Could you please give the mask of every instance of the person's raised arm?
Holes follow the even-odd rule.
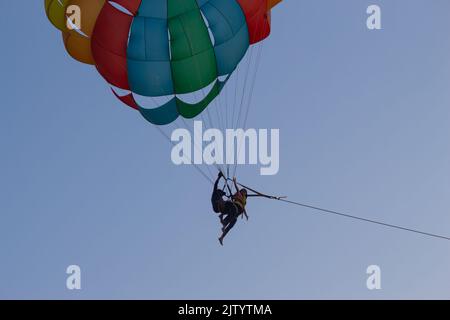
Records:
[[[223,176],[222,172],[220,170],[219,173],[214,185],[214,191],[218,189],[218,184],[220,180]]]
[[[233,177],[233,181],[236,191],[239,192],[240,191],[239,186],[238,186],[236,177]]]

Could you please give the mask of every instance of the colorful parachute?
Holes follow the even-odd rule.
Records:
[[[193,118],[200,114],[219,95],[251,45],[260,42],[270,34],[270,10],[282,0],[116,0],[112,1],[98,0],[45,0],[46,13],[53,25],[61,31],[67,52],[75,59],[84,63],[95,65],[98,71],[113,88],[114,94],[124,103],[137,110],[150,122],[157,125],[163,125],[171,123],[180,117]],[[136,101],[135,96],[152,97],[167,97],[166,101],[157,104],[156,108],[145,108]],[[70,28],[70,15],[77,7],[81,13],[80,26]],[[206,92],[200,100],[193,103],[186,102],[183,96],[199,92]],[[127,94],[119,95],[119,90],[125,90]]]

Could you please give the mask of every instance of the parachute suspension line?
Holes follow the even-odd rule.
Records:
[[[235,88],[233,106],[231,121],[231,124],[234,125],[235,113],[236,106],[237,104],[239,80],[240,66],[240,64],[238,64],[236,74]]]
[[[213,100],[211,104],[211,107],[214,108],[216,116],[216,121],[217,123],[216,128],[217,128],[221,130],[222,128],[222,123],[220,119],[220,115],[219,106],[217,103],[216,99]]]
[[[211,182],[213,179],[214,175],[209,167],[210,166],[206,166],[206,168],[209,174]],[[194,137],[194,147],[196,150],[202,152],[202,150],[195,142],[196,142]],[[191,157],[188,157],[188,159],[194,166],[198,166],[192,159]],[[172,123],[179,129],[181,129],[181,128],[176,121]],[[186,121],[181,117],[182,120],[185,126],[185,128],[188,128]]]
[[[256,81],[256,78],[260,64],[261,57],[262,53],[263,46],[263,42],[259,44],[255,66],[255,69],[252,76],[250,93],[245,106],[245,117],[243,127],[244,131],[246,128],[248,115],[251,103],[252,103],[253,93]],[[240,106],[238,122],[241,115],[245,99],[244,100],[245,96],[243,96],[241,102]],[[249,75],[250,71],[253,53],[253,48],[252,48],[250,60],[248,66],[249,70],[247,72],[246,77]],[[260,25],[264,25],[263,20],[258,27],[259,37],[263,32],[263,27]],[[237,159],[238,159],[241,151],[243,141],[241,140],[238,147]],[[237,166],[237,161],[235,162],[233,172],[233,176],[236,176]],[[246,82],[245,86],[247,86],[247,78]]]
[[[228,104],[223,105],[223,102],[222,95],[218,95],[218,104],[220,105],[219,116],[221,118],[222,122],[222,131],[223,135],[226,135],[226,131],[229,127],[228,126]],[[224,90],[222,90],[224,94],[227,94],[228,90],[228,82],[223,89]],[[224,165],[223,166],[223,172],[225,175],[225,168],[229,166],[228,164]]]
[[[219,106],[218,105],[216,102],[217,96],[216,98],[210,106],[210,107],[214,108],[217,116],[216,118],[217,126],[214,121],[211,120],[213,125],[211,128],[216,128],[222,130],[223,130],[223,125],[220,119],[220,111],[218,111]],[[215,166],[219,172],[224,172],[225,168],[224,164],[223,163],[219,164],[215,163]],[[214,117],[211,117],[209,110],[209,106],[207,109],[208,118],[209,117],[210,119],[214,119]]]
[[[224,128],[223,123],[220,119],[222,118],[220,117],[221,113],[219,109],[218,111],[219,106],[217,103],[216,99],[214,99],[213,104],[210,106],[213,107],[215,110],[215,112],[217,116],[216,118],[218,123],[217,126],[217,128],[224,132]],[[225,170],[224,164],[221,164],[220,167],[216,164],[216,167],[220,170],[218,171],[224,172]]]
[[[243,128],[245,130],[247,125],[248,117],[252,102],[256,80],[260,65],[262,53],[264,47],[264,43],[261,43],[259,47],[255,64],[256,64],[256,69],[253,75],[253,77],[247,105],[245,112],[245,114]],[[243,142],[242,140],[239,143],[238,152],[237,154],[239,159],[239,157],[242,147]],[[234,172],[233,176],[236,176],[237,168],[237,166],[234,167]]]
[[[207,119],[210,122],[204,120],[203,112],[200,114],[201,118],[207,129],[212,128],[213,128],[214,124],[210,116],[209,110],[208,106],[206,109]],[[206,96],[204,90],[202,89],[201,91],[203,96],[202,100],[206,98]]]
[[[206,122],[203,113],[203,111],[200,115],[202,121],[206,126],[207,129],[212,128],[214,128],[214,124],[210,115],[209,111],[209,107],[210,106],[206,107],[206,113],[210,121],[210,123]],[[219,166],[216,162],[215,166],[217,170],[222,172],[224,168],[223,169],[223,165]],[[203,95],[202,100],[203,100],[207,97],[207,93],[206,95],[203,87],[201,90],[202,97]],[[211,175],[213,180],[215,179],[213,173],[212,175],[208,165],[206,165],[207,168]],[[200,80],[199,74],[197,72],[196,76],[198,81]],[[197,100],[197,92],[195,92],[194,95]],[[200,148],[200,153],[201,151],[203,156],[203,150],[204,149]],[[183,118],[183,121],[186,125],[186,120],[185,122]],[[196,145],[197,149],[198,148],[200,146]],[[214,104],[216,100],[217,99],[214,99]],[[202,136],[202,140],[203,142],[203,138]],[[218,81],[218,79],[215,80]],[[220,121],[220,119],[217,120]]]
[[[235,75],[236,78],[234,82],[235,82],[234,94],[232,111],[231,120],[231,126],[234,126],[235,111],[238,99],[238,95],[239,79],[240,69],[241,65],[239,64],[238,64]],[[227,178],[231,178],[229,176],[230,164],[227,164]]]
[[[208,117],[211,124],[210,128],[215,128],[215,123],[214,125],[213,116],[212,118],[209,110],[209,107],[206,108],[207,117]],[[216,162],[215,166],[219,171],[223,171],[224,169],[223,164],[220,164],[220,167]]]
[[[209,107],[207,107],[206,110],[207,116],[209,120],[211,127],[212,128],[214,127],[214,123],[211,117]]]
[[[237,99],[241,101],[238,101],[237,106],[238,110],[237,111],[237,118],[233,125],[235,129],[239,128],[240,121],[242,113],[242,107],[243,109],[246,93],[246,88],[247,90],[249,76],[252,64],[254,49],[252,46],[249,50],[250,51],[246,65],[247,65],[247,68],[245,72],[244,82],[242,88],[242,94],[240,98]],[[233,168],[234,173],[236,171],[237,163],[237,157],[234,164],[233,163]]]
[[[219,125],[223,133],[225,128],[224,120],[222,115],[223,111],[223,108],[220,102],[220,93],[217,98],[216,96],[216,99],[214,99],[214,104],[218,113],[218,120],[220,124]]]
[[[250,52],[247,63],[247,69],[245,72],[245,78],[242,90],[242,94],[240,98],[240,102],[238,102],[237,119],[235,123],[235,128],[238,128],[240,121],[242,112],[242,108],[244,104],[246,90],[248,83],[249,76],[251,68],[253,57],[254,48],[250,48]]]
[[[213,121],[209,110],[211,105],[206,108],[206,113],[210,123],[208,128],[212,128],[210,129],[216,128],[215,125],[214,121]],[[223,172],[224,170],[224,168],[223,164],[218,165],[220,164],[215,163],[215,166],[217,170]],[[202,92],[204,96],[205,98],[206,96],[203,89],[202,88]],[[220,128],[220,121],[217,127],[218,128]],[[215,102],[216,99],[214,99],[214,102],[215,106],[217,105]],[[217,112],[217,108],[216,107],[216,112]],[[218,121],[220,120],[218,119],[217,119]],[[203,120],[203,115],[202,118]],[[213,178],[214,180],[214,177]]]
[[[255,65],[256,70],[255,71],[253,75],[253,78],[250,91],[250,95],[248,101],[248,105],[245,111],[244,126],[244,130],[246,127],[247,122],[249,113],[253,99],[253,97],[257,76],[260,65],[262,53],[264,48],[264,42],[259,45]]]
[[[212,184],[214,184],[213,180],[197,165],[194,163],[192,161],[189,156],[187,156],[188,160],[192,163],[193,163],[194,167],[206,180]],[[158,126],[154,126],[158,131],[164,137],[174,146],[175,146],[174,142],[173,142],[164,130],[163,130]]]
[[[262,54],[264,47],[264,43],[262,43],[258,49],[259,50],[257,55],[256,68],[254,75],[254,76],[250,93],[250,97],[248,103],[249,103],[249,107],[246,109],[246,113],[244,121],[244,127],[246,127],[246,125],[248,118],[249,113],[253,99],[254,90],[255,88],[256,80],[260,65]]]
[[[228,81],[225,85],[222,91],[223,93],[218,96],[218,101],[221,109],[218,114],[221,115],[223,120],[223,128],[222,132],[226,137],[226,129],[233,129],[233,119],[230,120],[231,111],[231,107],[230,102],[228,98],[229,94],[229,91],[231,91],[231,81]],[[233,115],[236,102],[236,98],[238,85],[238,81],[235,81],[235,96],[233,104]],[[230,164],[225,162],[226,171],[229,175]],[[239,72],[239,63],[232,73]],[[223,170],[224,176],[225,174],[225,170]],[[228,178],[230,176],[225,176]]]
[[[196,142],[195,137],[193,139],[194,143],[194,147],[195,149],[203,154],[203,150],[202,149]],[[215,176],[212,172],[209,166],[206,166],[208,173],[209,171],[210,180],[213,181]],[[184,127],[184,128],[188,129],[189,127],[188,123],[186,121],[183,117],[180,117],[181,121],[182,120]],[[193,162],[189,157],[189,161],[196,166],[199,166]],[[178,127],[176,128],[181,128],[175,121],[174,124]],[[220,171],[219,167],[216,164],[216,168]]]
[[[226,114],[227,108],[226,102],[224,106],[223,96],[226,94],[226,89],[222,91],[222,94],[219,94],[217,98],[218,98],[218,102],[220,106],[221,115],[223,123],[223,132],[225,132],[225,128],[226,130],[228,125],[227,122]],[[226,84],[225,85],[226,87]]]
[[[205,119],[203,112],[199,114],[202,121],[206,128],[206,129],[213,128],[214,128],[214,121],[213,121],[209,111],[209,107],[207,107],[206,110],[206,114],[209,120],[209,124]],[[202,99],[201,100],[205,99],[207,95],[206,95],[203,87],[201,90]],[[212,180],[214,180],[214,176],[211,172],[209,168],[209,166],[206,166],[212,178]],[[224,170],[217,164],[215,164],[215,167],[220,171]],[[203,152],[202,148],[196,144],[195,143],[195,147],[202,152]],[[194,95],[197,101],[199,101],[197,96],[197,92],[195,92]],[[187,128],[187,124],[183,117],[182,119],[184,124]],[[198,74],[197,73],[197,78],[199,78]]]

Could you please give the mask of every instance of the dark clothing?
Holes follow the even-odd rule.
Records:
[[[225,194],[226,193],[219,189],[218,188],[218,184],[221,178],[221,176],[219,176],[216,181],[213,188],[213,192],[211,197],[211,201],[213,209],[215,213],[221,213],[219,204],[224,202],[223,198],[222,198]]]
[[[219,203],[222,202],[223,202],[223,197],[222,199],[223,193],[221,190],[214,190],[211,199],[212,206],[215,213],[220,213]]]
[[[238,218],[240,214],[239,209],[236,205],[236,204],[231,201],[226,201],[225,204],[225,208],[224,212],[227,216],[224,220],[224,222],[227,221],[226,219],[236,219]],[[231,220],[228,220],[229,221]]]
[[[223,227],[224,225],[223,233],[222,237],[225,237],[228,233],[234,226],[235,225],[240,214],[241,214],[239,209],[236,204],[235,204],[231,201],[226,201],[225,204],[225,213],[226,217],[223,220]]]
[[[234,226],[237,222],[237,219],[236,218],[228,224],[223,230],[223,234],[222,237],[225,237]]]

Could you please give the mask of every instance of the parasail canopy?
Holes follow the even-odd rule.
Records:
[[[81,62],[94,65],[102,76],[113,88],[114,94],[125,104],[137,110],[150,122],[157,125],[170,124],[178,118],[193,118],[201,114],[222,91],[251,46],[269,37],[271,24],[270,10],[282,0],[117,0],[113,1],[97,0],[45,0],[46,14],[53,25],[61,31],[67,52],[75,59]],[[70,29],[72,8],[78,8],[81,14],[80,25]],[[148,97],[156,101],[151,109],[138,103],[138,97]],[[189,101],[193,95],[202,97],[194,102]]]

